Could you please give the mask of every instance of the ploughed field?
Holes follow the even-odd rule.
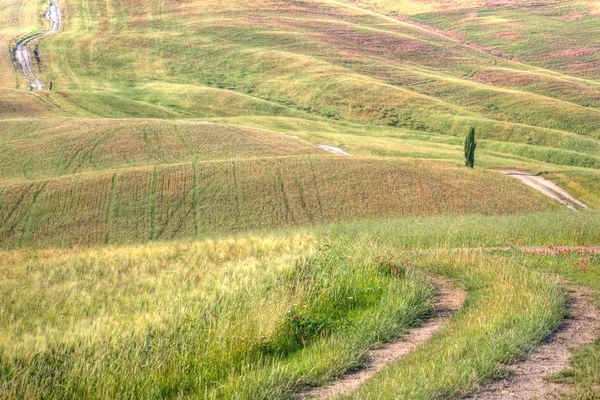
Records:
[[[469,0],[446,2],[423,0],[156,0],[60,0],[56,1],[0,0],[0,109],[0,398],[165,398],[262,399],[321,398],[326,393],[360,399],[496,398],[508,391],[521,399],[560,393],[573,398],[599,398],[599,387],[600,223],[600,2],[579,0],[546,2]],[[512,169],[549,179],[587,206],[572,210],[504,173]],[[463,139],[472,126],[478,138],[475,169],[464,168]],[[544,350],[557,356],[544,369],[529,367]],[[365,370],[364,384],[344,386]]]

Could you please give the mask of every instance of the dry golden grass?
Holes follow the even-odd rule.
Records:
[[[253,237],[168,245],[158,245],[66,251],[40,250],[33,259],[24,251],[0,252],[0,274],[3,278],[0,287],[0,297],[5,300],[13,296],[26,278],[33,296],[18,296],[7,311],[13,317],[29,310],[29,320],[11,320],[9,324],[2,324],[0,338],[1,357],[32,357],[35,353],[45,351],[57,343],[68,345],[85,344],[90,345],[101,340],[110,340],[115,332],[134,332],[135,336],[143,335],[147,326],[151,325],[158,329],[168,329],[170,323],[192,310],[191,298],[207,296],[209,287],[212,292],[210,296],[240,290],[239,286],[222,284],[226,281],[240,285],[263,274],[276,273],[295,257],[310,250],[315,240],[313,236],[305,233],[286,237]],[[65,318],[61,310],[67,306],[72,307],[72,318]],[[260,269],[272,265],[277,267],[270,271]],[[75,274],[82,278],[78,281],[71,279]],[[34,267],[30,268],[32,260],[37,260]],[[278,260],[270,264],[269,259]],[[97,304],[101,297],[102,305]]]
[[[3,247],[36,246],[94,245],[106,243],[130,243],[200,237],[208,235],[354,219],[477,213],[482,214],[507,214],[547,210],[559,207],[532,190],[493,171],[468,170],[447,164],[424,161],[396,161],[371,158],[346,158],[331,156],[303,156],[297,157],[201,162],[123,169],[113,172],[90,173],[6,186],[1,193],[0,243]]]
[[[274,156],[290,156],[308,154],[323,154],[321,150],[308,143],[277,132],[214,123],[189,121],[170,122],[155,120],[125,119],[120,120],[110,119],[19,119],[5,121],[0,127],[0,142],[2,146],[0,153],[0,179],[6,182],[27,179],[38,179],[82,172],[154,164],[160,164],[196,160],[237,159]]]

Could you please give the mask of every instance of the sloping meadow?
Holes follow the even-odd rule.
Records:
[[[157,240],[197,238],[213,235],[356,219],[469,214],[511,214],[557,209],[559,205],[532,190],[493,171],[469,170],[442,163],[409,160],[399,161],[352,157],[322,156],[301,156],[297,157],[197,162],[162,166],[127,168],[112,172],[84,173],[53,179],[6,185],[0,189],[0,243],[4,248],[140,243]]]

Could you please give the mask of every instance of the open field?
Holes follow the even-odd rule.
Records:
[[[552,393],[575,399],[600,399],[600,211],[600,2],[583,0],[524,1],[518,0],[179,0],[0,0],[0,399],[305,399],[331,392],[345,399],[398,399],[497,398],[504,388],[520,400]],[[502,173],[515,170],[532,180],[549,179],[581,202],[570,208]],[[464,136],[474,126],[478,140],[475,169],[464,168]],[[345,392],[338,389],[351,373],[365,374]],[[545,350],[556,355],[540,369],[537,359]]]
[[[497,172],[485,171],[470,172],[453,166],[423,161],[388,161],[366,158],[354,159],[332,156],[304,156],[289,158],[261,158],[246,160],[197,162],[163,166],[129,168],[107,173],[90,173],[4,186],[1,195],[0,242],[3,247],[92,245],[103,244],[142,243],[147,241],[202,237],[209,235],[374,217],[428,216],[444,214],[509,214],[558,209],[559,204]]]
[[[217,7],[211,2],[145,3],[124,1],[117,9],[103,1],[65,3],[63,7],[67,22],[61,34],[46,38],[39,44],[40,70],[45,80],[54,82],[54,90],[42,92],[36,98],[23,94],[21,100],[13,99],[1,115],[17,117],[20,109],[25,113],[36,103],[57,115],[74,116],[176,118],[197,118],[257,115],[341,120],[422,130],[461,137],[470,125],[476,126],[483,137],[501,141],[543,145],[598,156],[600,111],[597,106],[600,86],[593,78],[572,77],[561,72],[495,57],[429,30],[348,3],[332,1],[295,2],[285,6],[276,1],[245,4],[229,0]],[[595,26],[587,18],[587,25],[578,28],[586,36],[567,36],[570,41],[589,41]],[[25,30],[24,23],[16,24],[5,12],[6,30],[15,33]],[[578,27],[564,22],[566,35]],[[538,16],[539,25],[553,18]],[[540,49],[530,47],[534,57]],[[566,11],[556,5],[556,13]],[[501,7],[488,12],[501,13]]]
[[[2,342],[3,396],[56,398],[65,396],[126,398],[143,394],[155,397],[262,398],[285,398],[307,386],[323,384],[335,375],[364,363],[364,349],[404,332],[427,316],[433,291],[421,274],[444,274],[469,292],[465,308],[429,343],[376,379],[402,374],[408,378],[381,385],[366,385],[360,389],[359,398],[381,395],[393,397],[420,398],[467,393],[501,373],[500,364],[516,360],[555,328],[564,314],[565,294],[554,279],[540,272],[536,263],[524,270],[520,259],[490,255],[410,252],[416,247],[459,244],[478,246],[567,242],[599,244],[597,211],[575,215],[564,213],[533,216],[539,223],[538,228],[516,217],[464,217],[390,221],[331,226],[315,230],[288,231],[266,236],[242,236],[234,239],[129,247],[107,247],[84,250],[5,251],[1,253],[3,327]],[[478,346],[481,337],[494,337],[498,346]]]

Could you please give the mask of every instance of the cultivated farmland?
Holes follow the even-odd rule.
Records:
[[[597,1],[379,0],[119,0],[0,0],[0,159],[0,399],[301,399],[322,398],[367,399],[500,398],[507,393],[520,400],[557,395],[577,399],[600,399],[600,211],[600,5]],[[475,169],[464,168],[464,137],[474,127],[476,135]],[[574,196],[569,209],[555,199]]]

